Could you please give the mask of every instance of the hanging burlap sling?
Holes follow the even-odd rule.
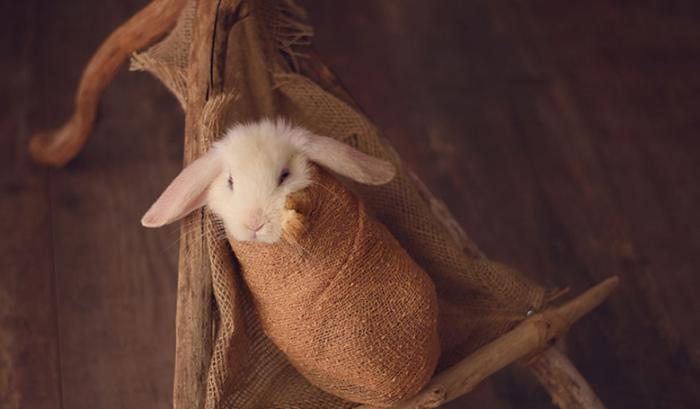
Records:
[[[358,193],[371,213],[384,224],[411,256],[430,276],[436,286],[439,308],[439,331],[442,352],[438,366],[444,368],[507,331],[526,318],[527,311],[543,307],[544,290],[526,280],[516,271],[482,257],[445,210],[401,164],[400,160],[362,113],[299,72],[298,67],[313,32],[305,22],[303,10],[290,1],[251,0],[246,2],[245,14],[229,32],[224,88],[210,99],[202,115],[204,138],[209,144],[220,135],[221,128],[237,122],[268,117],[282,116],[319,134],[335,138],[371,155],[392,161],[399,170],[398,178],[385,186],[371,187],[349,184],[349,188]],[[221,239],[216,221],[209,215],[206,230],[216,304],[215,341],[207,382],[206,408],[343,408],[357,405],[322,391],[309,383],[263,333],[250,293],[237,271],[235,257],[226,241]],[[131,67],[152,72],[173,92],[184,107],[187,93],[186,74],[194,8],[191,3],[183,11],[176,27],[168,37],[145,52],[134,56]]]
[[[437,363],[440,348],[437,327],[437,301],[434,286],[429,277],[408,255],[387,229],[368,214],[362,202],[325,170],[312,165],[310,172],[314,184],[290,196],[286,207],[295,210],[285,229],[286,239],[274,244],[229,240],[240,263],[242,276],[253,297],[255,307],[266,335],[281,349],[292,364],[314,385],[332,394],[351,401],[381,406],[389,406],[416,395],[430,379]]]

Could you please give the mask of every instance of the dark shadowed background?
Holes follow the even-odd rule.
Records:
[[[407,162],[448,205],[462,225],[487,255],[516,267],[547,286],[570,285],[575,293],[610,275],[621,274],[621,287],[609,302],[574,327],[566,341],[569,355],[609,408],[698,408],[700,401],[700,183],[700,2],[693,0],[592,0],[583,2],[531,0],[357,1],[304,0],[316,29],[316,47]],[[0,408],[168,408],[171,401],[178,227],[147,231],[137,223],[149,204],[181,167],[183,116],[174,98],[152,76],[122,70],[104,97],[100,119],[84,152],[63,170],[48,170],[33,165],[25,151],[30,133],[58,125],[67,117],[82,68],[101,41],[118,25],[146,4],[146,0],[99,1],[89,0],[4,0],[0,6],[0,387]],[[506,369],[450,408],[550,408],[549,399],[522,368]]]

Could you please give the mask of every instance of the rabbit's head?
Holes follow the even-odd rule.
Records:
[[[205,204],[222,220],[229,236],[238,241],[254,241],[273,243],[279,241],[294,216],[294,210],[287,207],[293,193],[301,191],[312,183],[310,161],[363,184],[377,185],[389,182],[395,174],[395,169],[390,163],[369,156],[331,138],[315,135],[302,127],[294,127],[284,121],[263,120],[259,122],[234,126],[204,155],[190,164],[175,178],[142,218],[141,223],[147,227],[159,227],[177,220]]]

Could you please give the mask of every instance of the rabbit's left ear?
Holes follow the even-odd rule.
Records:
[[[216,176],[220,175],[222,167],[219,156],[214,149],[210,149],[206,154],[199,158],[183,169],[153,204],[140,221],[144,227],[159,227],[176,221],[206,204],[206,197],[209,186]]]
[[[372,157],[357,150],[344,143],[340,142],[328,137],[320,136],[309,133],[303,139],[298,147],[312,161],[341,175],[349,178],[357,182],[369,185],[379,185],[387,183],[393,179],[396,173],[395,167],[389,162]]]

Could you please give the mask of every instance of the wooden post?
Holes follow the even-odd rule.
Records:
[[[200,409],[204,407],[206,397],[207,377],[213,346],[213,307],[211,269],[205,233],[205,212],[199,209],[187,216],[181,225],[176,324],[176,349],[173,400],[175,409]],[[207,102],[223,91],[225,76],[225,46],[228,32],[236,21],[240,0],[197,0],[187,74],[187,91],[185,123],[184,167],[207,151],[211,141],[204,141],[201,129],[202,112]]]
[[[203,210],[198,210],[185,217],[181,225],[180,236],[176,322],[176,347],[173,401],[174,409],[198,409],[204,406],[208,365],[212,349],[211,292],[211,274],[204,233],[205,223]],[[198,0],[196,7],[192,39],[189,56],[190,60],[187,75],[188,92],[186,105],[183,166],[186,166],[202,154],[204,147],[199,137],[199,115],[205,103],[209,87],[209,71],[214,12],[216,0]]]

